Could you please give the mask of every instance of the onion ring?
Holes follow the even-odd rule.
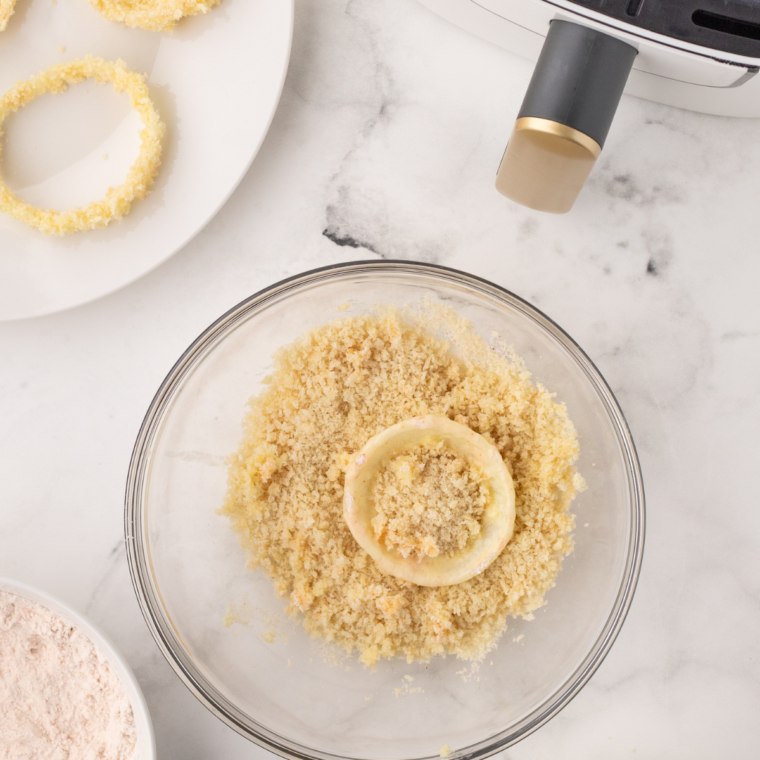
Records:
[[[14,11],[15,0],[0,0],[0,32],[4,30],[10,18]]]
[[[2,137],[2,124],[6,117],[28,103],[36,96],[45,92],[58,93],[65,91],[70,84],[76,84],[93,77],[98,83],[110,82],[116,92],[128,92],[131,104],[141,117],[143,128],[140,133],[140,153],[129,171],[124,184],[108,190],[104,199],[85,206],[66,211],[45,210],[24,202],[12,193],[0,175],[0,211],[5,211],[19,220],[48,234],[60,235],[107,226],[114,219],[121,219],[129,210],[133,200],[144,198],[157,173],[161,154],[161,141],[165,128],[150,98],[144,77],[127,69],[122,60],[112,63],[88,55],[83,59],[55,65],[27,80],[18,83],[0,99],[0,137]]]
[[[137,27],[153,31],[171,31],[175,25],[182,17],[207,13],[222,0],[87,0],[106,20],[120,22],[131,27]]]

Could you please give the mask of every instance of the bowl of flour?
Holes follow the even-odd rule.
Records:
[[[62,602],[26,585],[0,578],[0,757],[9,760],[45,759],[60,760],[156,760],[155,742],[149,713],[138,683],[126,663],[106,637],[89,622]]]

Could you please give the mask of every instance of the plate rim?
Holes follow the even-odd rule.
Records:
[[[15,309],[15,314],[5,315],[0,312],[0,323],[11,323],[61,313],[95,302],[129,286],[154,271],[182,250],[205,229],[227,203],[247,174],[259,152],[270,130],[281,101],[292,52],[295,21],[295,0],[273,0],[275,4],[283,7],[286,15],[287,36],[282,64],[275,90],[276,95],[269,106],[269,112],[264,122],[264,127],[258,139],[252,146],[248,158],[241,164],[239,172],[219,201],[211,209],[201,221],[196,223],[188,233],[161,255],[156,257],[146,268],[98,292],[62,305],[25,310]]]

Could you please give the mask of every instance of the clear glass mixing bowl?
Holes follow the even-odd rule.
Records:
[[[282,756],[300,758],[400,759],[437,757],[445,744],[455,757],[482,758],[510,746],[549,720],[581,689],[599,665],[618,634],[633,596],[642,557],[644,533],[644,495],[638,460],[627,424],[611,391],[588,357],[556,324],[520,298],[479,278],[441,267],[406,262],[372,261],[327,267],[285,280],[240,303],[208,328],[182,356],[159,389],[138,435],[128,477],[125,524],[130,569],[141,608],[159,647],[184,683],[212,712],[241,734]],[[272,369],[272,353],[310,328],[342,316],[365,312],[377,302],[402,306],[425,297],[444,302],[472,321],[486,340],[494,329],[522,356],[535,378],[565,402],[582,444],[578,467],[589,487],[572,503],[577,520],[574,549],[533,621],[515,620],[478,670],[450,656],[424,664],[382,661],[374,671],[324,648],[284,613],[284,604],[263,574],[246,569],[244,555],[226,519],[216,513],[226,489],[226,458],[238,447],[245,404]],[[351,306],[342,315],[335,308],[346,301]]]

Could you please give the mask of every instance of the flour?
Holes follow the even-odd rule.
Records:
[[[119,680],[106,658],[82,632],[45,608],[8,592],[0,591],[0,760],[137,760],[135,724],[132,709]]]

